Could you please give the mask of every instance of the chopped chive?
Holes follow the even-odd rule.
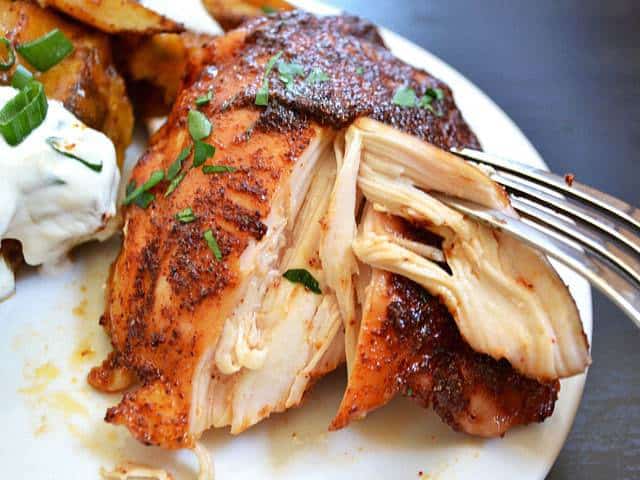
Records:
[[[415,91],[411,88],[405,86],[399,88],[395,93],[393,99],[393,103],[402,107],[412,107],[416,105],[417,99]]]
[[[282,276],[293,283],[298,283],[304,286],[313,293],[320,294],[322,293],[318,281],[314,278],[310,272],[305,269],[291,269],[286,271]]]
[[[48,109],[48,104],[43,85],[39,82],[30,82],[30,83],[5,104],[0,110],[0,133],[9,145],[14,146],[19,144],[34,130],[44,122]]]
[[[428,88],[426,91],[426,95],[427,95],[439,101],[444,99],[444,93],[442,89],[438,88]]]
[[[50,145],[55,151],[69,158],[71,158],[79,162],[94,171],[100,173],[103,168],[102,162],[98,163],[93,163],[78,156],[73,153],[66,148],[65,147],[63,139],[58,137],[48,137],[45,142]]]
[[[212,101],[213,97],[213,90],[209,89],[207,93],[196,98],[195,102],[196,106],[202,106],[206,105]]]
[[[262,85],[259,89],[256,94],[255,104],[259,106],[267,106],[269,98],[269,82],[268,77],[277,61],[279,60],[283,53],[283,51],[279,51],[279,52],[270,58],[266,65]]]
[[[197,218],[193,212],[192,208],[188,207],[178,212],[175,216],[176,220],[177,220],[182,223],[190,223],[196,220]]]
[[[26,59],[29,63],[39,71],[44,72],[56,65],[75,50],[73,45],[63,32],[56,28],[38,39],[18,45],[16,49],[20,55]]]
[[[33,78],[33,74],[23,66],[18,64],[15,70],[11,81],[11,85],[15,88],[20,90],[26,86]]]
[[[357,75],[363,75],[364,73],[364,69],[362,66],[358,66],[355,71]]]
[[[211,132],[212,128],[211,122],[209,120],[203,113],[195,109],[191,109],[188,114],[188,129],[191,135],[194,140],[201,140],[209,136]]]
[[[2,36],[0,39],[0,44],[4,45],[7,51],[7,56],[6,60],[1,58],[0,59],[0,70],[6,71],[10,69],[14,65],[16,60],[16,56],[11,43],[7,38]]]
[[[176,177],[182,168],[182,164],[185,159],[190,155],[192,147],[188,146],[183,149],[179,154],[175,161],[171,164],[167,171],[167,180],[171,181],[176,178]]]
[[[210,158],[214,155],[216,150],[214,146],[201,141],[195,141],[195,147],[193,163],[193,167],[196,168],[204,164],[206,160]]]
[[[151,192],[143,192],[135,199],[134,203],[138,206],[144,209],[146,209],[155,199],[155,195],[150,193]]]
[[[267,5],[263,5],[261,8],[262,11],[267,15],[277,13],[277,11],[276,9],[272,7]]]
[[[211,229],[206,230],[203,235],[204,238],[207,243],[209,248],[212,252],[217,261],[222,259],[222,254],[220,248],[216,239]]]
[[[318,68],[316,68],[312,70],[312,71],[308,76],[306,80],[309,83],[313,84],[317,83],[321,83],[329,80],[330,78],[325,72]]]
[[[146,182],[134,189],[127,194],[123,204],[128,205],[138,198],[144,193],[150,190],[158,184],[165,178],[164,171],[158,170],[159,171],[154,171]],[[149,198],[148,194],[145,198]]]
[[[232,173],[238,170],[237,169],[237,168],[231,166],[219,165],[206,165],[202,167],[205,174],[228,173]]]
[[[166,197],[170,196],[184,179],[186,175],[187,174],[183,172],[172,179],[164,195]]]

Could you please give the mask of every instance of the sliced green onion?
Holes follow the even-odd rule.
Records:
[[[29,63],[39,71],[44,72],[56,65],[71,53],[74,49],[73,45],[63,32],[56,28],[43,36],[34,40],[17,46],[16,49],[20,55],[26,59]]]
[[[48,137],[46,141],[54,150],[63,155],[70,158],[76,160],[92,170],[98,173],[102,171],[103,167],[102,162],[98,164],[90,162],[76,155],[67,149],[64,144],[64,139],[57,137]]]
[[[177,220],[182,223],[190,223],[196,220],[197,218],[190,207],[188,207],[178,212],[175,216],[176,220]]]
[[[321,83],[329,80],[330,78],[325,72],[318,68],[316,68],[312,70],[312,71],[308,76],[306,80],[309,83],[313,84],[317,83]]]
[[[172,180],[169,185],[164,195],[166,197],[170,196],[184,179],[186,175],[186,173],[181,173],[173,179]]]
[[[277,13],[277,10],[274,8],[267,5],[265,5],[261,7],[261,10],[267,15]]]
[[[209,136],[211,132],[212,128],[211,122],[209,120],[203,113],[195,109],[191,109],[188,114],[188,129],[191,135],[194,140],[201,140]]]
[[[195,103],[198,106],[203,106],[209,103],[210,103],[213,98],[213,91],[209,90],[207,93],[196,98]]]
[[[230,173],[237,171],[237,168],[231,166],[219,165],[206,165],[202,167],[205,174]]]
[[[11,85],[15,88],[20,90],[24,88],[29,82],[33,80],[33,76],[30,71],[23,66],[18,64],[15,70],[11,81]]]
[[[364,73],[364,68],[361,66],[360,66],[356,68],[356,71],[355,69],[357,75],[363,75]]]
[[[317,294],[321,294],[322,292],[319,286],[319,282],[314,278],[310,272],[305,269],[290,269],[285,272],[282,276],[293,283],[297,283],[301,284],[305,287],[312,292]]]
[[[426,92],[426,95],[430,96],[435,99],[439,101],[444,99],[444,93],[442,89],[438,88],[428,88]]]
[[[269,98],[269,82],[268,77],[276,63],[280,58],[283,54],[283,51],[279,51],[276,55],[272,56],[266,65],[262,85],[258,91],[256,95],[255,104],[259,106],[267,106]]]
[[[144,209],[146,209],[155,199],[155,195],[150,193],[151,192],[143,192],[135,199],[134,203],[138,206]]]
[[[211,229],[210,230],[205,231],[203,236],[208,245],[209,248],[212,252],[217,261],[222,259],[222,254],[220,248],[216,239]]]
[[[178,156],[176,160],[172,163],[168,169],[166,178],[170,181],[174,179],[178,174],[182,168],[182,164],[185,159],[190,155],[192,147],[188,146],[181,151]]]
[[[16,59],[15,53],[12,46],[11,42],[5,37],[0,37],[0,43],[6,47],[7,53],[7,59],[5,60],[0,58],[0,70],[6,71],[13,67],[15,63]]]
[[[193,163],[193,167],[196,168],[204,164],[208,158],[210,158],[214,155],[216,150],[214,146],[198,140],[195,144],[194,156]]]
[[[393,99],[393,103],[402,107],[412,107],[416,105],[417,99],[415,91],[411,88],[405,86],[398,89],[395,93]]]
[[[150,190],[158,184],[165,179],[164,171],[160,170],[153,172],[147,181],[138,187],[129,192],[126,196],[124,201],[124,205],[128,205],[131,203],[144,193]]]
[[[20,143],[34,130],[44,121],[48,109],[48,105],[42,84],[38,82],[31,82],[14,97],[5,104],[0,111],[0,133],[9,145],[14,146]]]

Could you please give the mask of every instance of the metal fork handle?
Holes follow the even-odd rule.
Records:
[[[551,256],[580,274],[618,305],[640,329],[640,290],[628,276],[617,267],[597,253],[583,248],[577,243],[540,224],[531,222],[525,218],[520,220],[502,212],[484,207],[459,199],[440,194],[430,193],[444,203],[466,215],[494,228],[508,233]]]

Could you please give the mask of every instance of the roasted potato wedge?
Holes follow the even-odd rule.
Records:
[[[167,115],[175,100],[189,60],[197,58],[207,52],[207,45],[214,40],[212,36],[185,32],[181,34],[158,34],[151,36],[129,36],[118,38],[116,51],[125,52],[117,58],[119,68],[128,79],[131,90],[131,95],[139,115],[144,118]]]
[[[179,32],[184,30],[181,25],[155,12],[144,7],[134,0],[38,0],[41,6],[52,7],[84,23],[92,26],[104,32],[114,34],[128,33],[143,34],[149,34],[165,32]]]
[[[264,15],[269,9],[276,10],[291,10],[294,8],[283,0],[203,0],[204,5],[211,14],[225,31],[235,28],[248,19],[258,16]]]
[[[51,10],[42,8],[35,4],[27,1],[0,0],[0,35],[7,37],[14,45],[38,38],[55,28],[61,29],[74,45],[74,51],[57,65],[44,73],[32,72],[37,79],[43,83],[48,98],[59,100],[84,123],[105,133],[114,142],[120,163],[124,156],[124,151],[131,141],[134,119],[124,80],[117,72],[112,55],[110,39],[106,34],[88,28],[67,19]],[[0,71],[0,84],[8,84],[13,74],[12,69],[8,71]],[[27,68],[31,69],[28,63],[18,55],[18,61]]]

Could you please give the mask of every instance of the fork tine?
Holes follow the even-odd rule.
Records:
[[[493,180],[506,187],[509,192],[533,199],[539,203],[567,215],[576,220],[589,224],[624,244],[640,256],[640,236],[635,234],[623,224],[606,215],[598,215],[592,210],[564,198],[558,194],[552,195],[545,192],[542,188],[527,180],[521,179],[511,175],[498,172],[490,175]]]
[[[489,165],[500,170],[529,179],[570,196],[577,198],[591,205],[615,215],[640,231],[640,210],[617,198],[575,181],[569,185],[564,177],[519,163],[499,158],[489,154],[471,149],[465,148],[463,149],[451,149],[453,153],[470,160]]]
[[[616,265],[586,245],[567,238],[564,234],[542,225],[530,219],[517,219],[499,211],[493,210],[459,199],[444,195],[431,193],[435,197],[455,209],[492,227],[510,234],[538,249],[568,266],[589,280],[592,284],[615,302],[633,321],[640,329],[640,290],[634,282]]]

